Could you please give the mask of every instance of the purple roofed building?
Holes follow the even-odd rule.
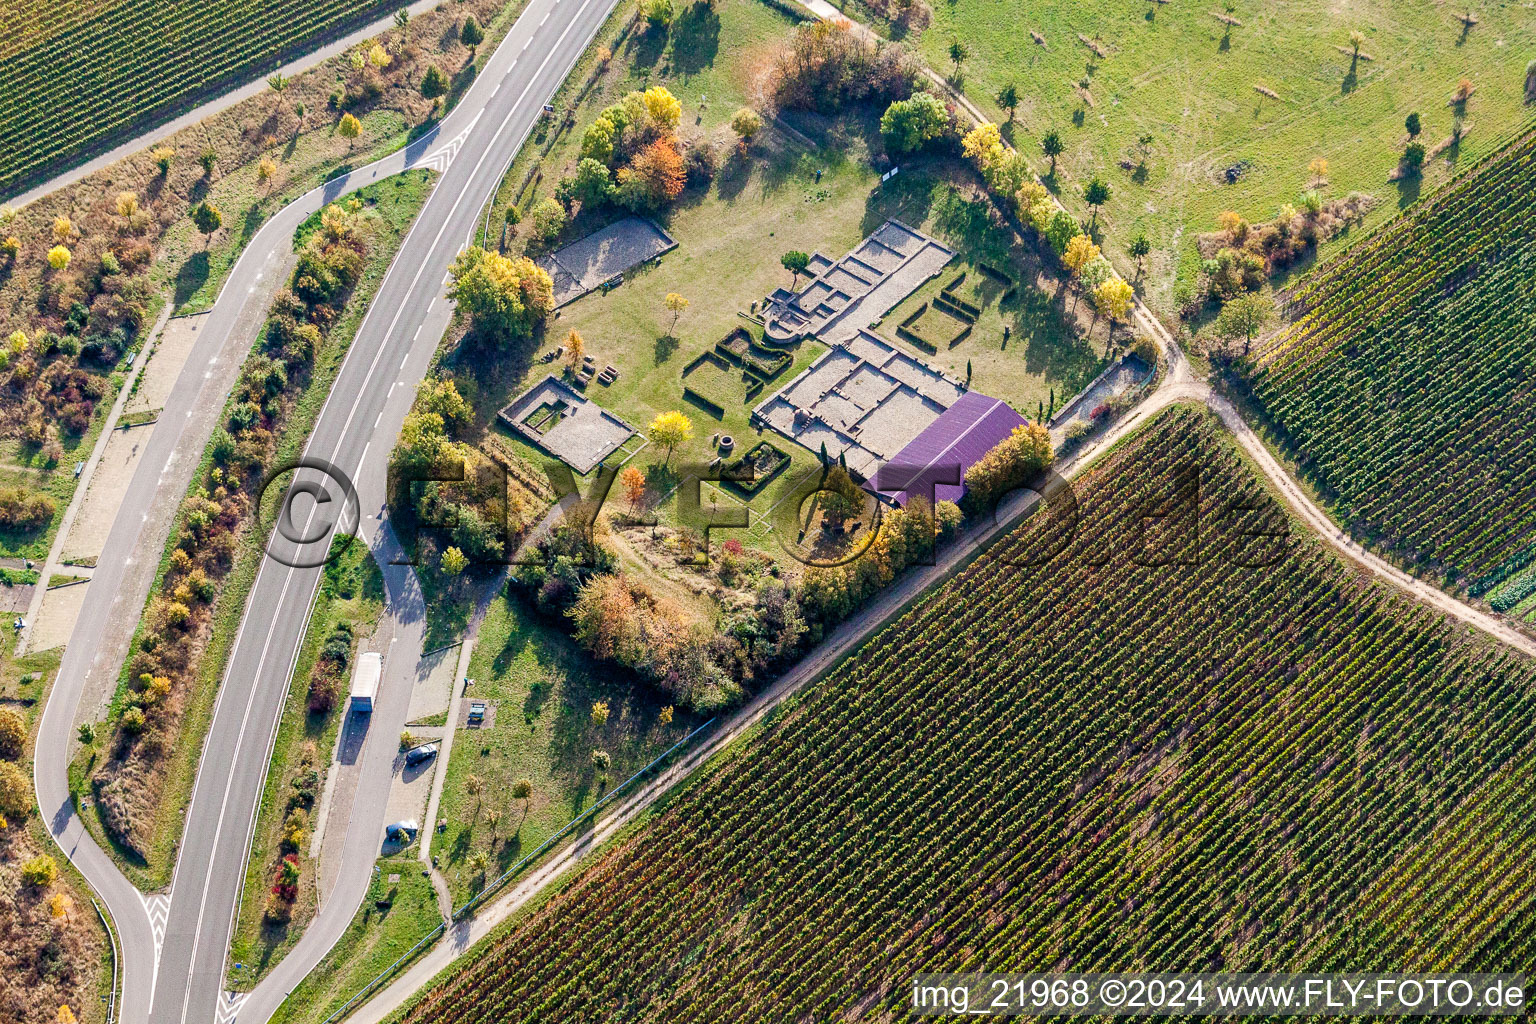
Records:
[[[966,392],[878,470],[868,485],[883,499],[904,507],[912,497],[928,495],[931,486],[934,501],[959,501],[965,493],[964,478],[966,471],[1026,420],[1003,401],[975,392]]]

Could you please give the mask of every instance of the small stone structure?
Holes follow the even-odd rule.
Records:
[[[677,244],[667,233],[650,221],[637,217],[627,217],[534,261],[552,276],[555,307],[567,304],[638,265],[669,251]]]
[[[551,375],[499,411],[498,418],[509,427],[568,465],[579,474],[587,474],[627,441],[636,432],[625,421],[585,398],[571,386]]]
[[[944,267],[954,257],[954,251],[894,218],[882,224],[840,260],[834,261],[818,252],[813,255],[807,271],[813,277],[797,294],[781,287],[764,299],[764,335],[768,343],[791,344],[812,335],[829,344],[840,344],[858,335]]]
[[[833,348],[754,410],[753,421],[767,425],[817,454],[824,448],[830,459],[843,459],[851,471],[867,479],[882,462],[895,456],[966,392],[962,383],[906,354],[868,330],[861,330],[845,344]]]

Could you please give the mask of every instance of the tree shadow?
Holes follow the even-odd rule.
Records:
[[[1357,70],[1353,61],[1350,70],[1342,80],[1341,85],[1341,94],[1347,95],[1353,92],[1358,86],[1358,81]]]
[[[181,306],[206,283],[210,275],[209,254],[206,249],[196,251],[184,262],[178,271],[175,280],[173,302],[173,306]]]
[[[679,339],[670,332],[657,338],[654,348],[654,364],[659,366],[667,362],[679,346]]]
[[[1422,189],[1422,175],[1417,173],[1397,179],[1394,184],[1398,192],[1398,207],[1401,211],[1412,205],[1418,200]]]
[[[671,32],[671,61],[674,67],[685,76],[695,74],[713,65],[719,47],[720,19],[712,5],[704,0],[695,0],[674,22]]]
[[[653,68],[660,60],[665,51],[669,36],[665,29],[658,29],[645,26],[637,33],[631,34],[626,58],[637,67],[644,69]]]

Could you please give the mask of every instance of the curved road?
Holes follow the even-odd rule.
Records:
[[[309,215],[346,192],[409,168],[431,166],[443,172],[374,298],[311,435],[305,457],[330,462],[357,485],[364,539],[389,561],[398,548],[382,520],[389,451],[453,311],[442,293],[449,264],[472,236],[478,215],[548,100],[607,17],[615,0],[532,0],[466,95],[433,134],[402,150],[324,185],[284,208],[258,232],[237,263],[169,400],[148,446],[108,538],[107,550],[138,553],[99,566],[39,726],[36,790],[43,817],[57,842],[107,904],[123,942],[121,1020],[208,1024],[232,1017],[223,995],[225,963],[272,742],[319,578],[319,570],[263,561],[229,658],[186,819],[169,901],[143,897],[85,831],[73,808],[67,775],[76,711],[92,673],[114,678],[127,650],[98,647],[113,615],[138,616],[164,539],[145,535],[153,511],[178,504],[238,369],[291,262],[291,231]],[[341,874],[303,940],[239,1007],[239,1020],[261,1024],[340,935],[361,901],[379,847],[396,737],[388,720],[404,717],[420,645],[422,602],[408,568],[387,571],[394,648],[387,655],[385,688],[362,750],[364,770],[345,837]],[[313,519],[316,507],[302,496],[293,500],[296,521]]]
[[[261,1024],[340,936],[362,899],[379,846],[398,726],[402,724],[421,641],[423,603],[411,571],[393,563],[400,548],[382,519],[388,453],[452,311],[442,292],[447,267],[474,231],[476,218],[549,97],[605,19],[615,0],[533,0],[470,91],[433,136],[312,192],[283,210],[257,234],[232,273],[162,418],[184,426],[154,434],[108,540],[108,550],[159,552],[141,536],[150,507],[178,501],[228,389],[287,265],[292,228],[326,202],[379,177],[430,164],[444,171],[370,307],[315,428],[306,455],[334,465],[357,484],[362,535],[387,566],[390,620],[385,686],[362,748],[363,768],[337,882],[301,941],[237,1010],[243,1024]],[[320,574],[269,558],[258,573],[223,681],[186,824],[161,939],[142,897],[84,831],[70,804],[66,775],[73,719],[90,672],[115,672],[124,652],[92,648],[112,613],[137,615],[147,586],[143,567],[127,559],[99,568],[40,726],[36,791],[50,831],[111,909],[124,949],[122,1016],[130,1022],[228,1022],[236,1009],[222,995],[227,953],[271,745]],[[993,524],[896,586],[684,760],[618,805],[587,839],[560,854],[437,947],[359,1012],[361,1020],[379,1019],[476,939],[791,693],[821,673],[893,612],[1026,511],[1032,499],[1020,498]],[[1137,319],[1160,340],[1171,368],[1159,392],[1071,462],[1070,473],[1172,402],[1209,403],[1300,516],[1339,550],[1384,579],[1528,654],[1536,645],[1510,626],[1408,576],[1351,542],[1300,491],[1226,402],[1193,377],[1172,339],[1140,310]],[[326,543],[290,545],[278,538],[273,546],[307,550]]]

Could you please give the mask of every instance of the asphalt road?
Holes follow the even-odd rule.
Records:
[[[433,135],[317,189],[281,211],[258,232],[233,270],[169,399],[148,447],[108,538],[107,551],[130,553],[99,565],[40,724],[36,773],[38,802],[53,835],[107,905],[123,941],[121,1021],[229,1021],[222,997],[227,954],[273,737],[318,582],[319,568],[296,568],[268,558],[259,571],[227,666],[187,816],[161,943],[141,895],[87,833],[74,813],[66,779],[75,715],[92,672],[115,674],[126,653],[96,644],[113,616],[139,615],[166,532],[146,530],[156,508],[176,507],[275,289],[290,266],[292,231],[310,214],[341,195],[407,168],[429,166],[444,171],[369,308],[304,453],[335,466],[356,485],[364,539],[381,552],[397,548],[379,517],[385,504],[387,456],[453,310],[442,294],[449,264],[472,236],[476,220],[541,110],[609,13],[614,0],[532,0],[469,91]],[[386,657],[385,687],[360,756],[366,761],[349,829],[328,839],[343,844],[343,869],[304,938],[239,1008],[240,1021],[263,1022],[344,930],[361,901],[380,842],[394,750],[420,653],[422,603],[411,572],[398,567],[387,572],[392,649]],[[342,503],[293,498],[293,521],[315,535]],[[276,534],[270,550],[292,556],[328,547],[329,536],[297,545]],[[334,492],[337,484],[303,471]]]
[[[609,12],[612,0],[533,0],[438,136],[461,143],[379,289],[313,431],[305,456],[334,465],[354,481],[363,517],[383,515],[388,457],[410,404],[452,314],[442,290],[450,264],[471,238],[479,215],[542,109]],[[217,1013],[254,820],[277,724],[321,573],[268,558],[257,575],[231,654],[185,827],[150,1018],[156,1024],[211,1021]],[[339,879],[300,943],[239,1009],[239,1021],[260,1024],[342,933],[363,898],[382,838],[390,773],[421,649],[423,606],[411,572],[395,568],[389,609],[393,641],[386,655],[386,689],[370,723],[362,754],[364,766],[346,836],[330,835],[344,844]],[[315,506],[301,497],[295,519],[302,522]],[[374,542],[390,548],[387,531]],[[307,548],[328,547],[328,535]],[[274,547],[294,548],[275,535]]]

